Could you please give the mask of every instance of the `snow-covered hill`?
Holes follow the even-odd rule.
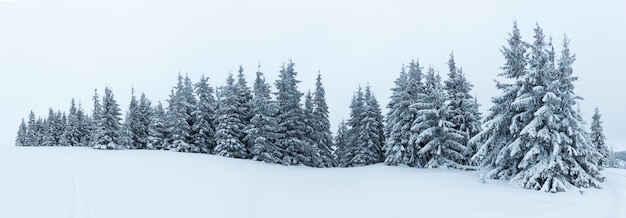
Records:
[[[81,217],[151,217],[265,217],[278,218],[309,217],[316,218],[325,217],[478,217],[482,218],[545,217],[590,217],[611,218],[626,217],[626,170],[609,169],[602,172],[607,178],[603,190],[587,189],[582,195],[577,191],[553,194],[527,190],[501,181],[487,180],[486,185],[479,182],[479,172],[465,172],[454,170],[437,170],[377,165],[367,167],[323,169],[269,165],[258,162],[225,158],[210,155],[154,151],[103,151],[84,148],[42,147],[0,147],[0,217]]]

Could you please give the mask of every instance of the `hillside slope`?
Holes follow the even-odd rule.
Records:
[[[585,190],[583,195],[576,191],[554,194],[526,190],[502,181],[488,180],[486,184],[479,183],[479,172],[463,172],[455,170],[437,170],[377,165],[367,167],[323,169],[269,165],[258,162],[217,157],[210,155],[168,152],[164,151],[103,151],[86,148],[38,147],[34,148],[12,147],[0,147],[0,217],[174,217],[269,217],[276,218],[309,217],[314,218],[325,217],[498,217],[626,217],[626,170],[611,169],[602,172],[607,178],[603,190],[595,189]]]

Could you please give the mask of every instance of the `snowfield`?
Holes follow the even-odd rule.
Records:
[[[365,167],[324,169],[270,165],[254,161],[225,158],[209,155],[144,150],[104,151],[87,148],[45,147],[0,147],[0,217],[66,218],[103,217],[119,218],[126,217],[258,217],[285,218],[308,217],[314,218],[379,217],[463,217],[498,218],[531,217],[535,218],[574,217],[617,218],[626,217],[626,170],[609,169],[602,172],[607,178],[603,189],[586,189],[582,195],[572,187],[569,192],[555,194],[526,190],[503,181],[487,180],[486,185],[479,182],[479,172],[401,167],[392,167],[381,164]]]

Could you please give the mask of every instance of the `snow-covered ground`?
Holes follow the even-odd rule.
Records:
[[[103,151],[86,148],[39,147],[0,147],[0,217],[18,218],[23,217],[79,217],[134,217],[257,217],[286,218],[305,217],[320,218],[339,217],[478,217],[482,218],[545,217],[585,217],[611,218],[626,217],[626,170],[609,169],[602,172],[607,178],[604,189],[587,189],[582,196],[578,191],[554,194],[526,190],[502,181],[487,180],[486,185],[479,182],[479,172],[465,172],[454,170],[437,170],[379,165],[356,168],[319,169],[304,167],[286,167],[245,160],[232,159],[200,154],[179,153],[163,151]]]

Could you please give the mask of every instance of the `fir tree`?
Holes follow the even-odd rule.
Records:
[[[297,73],[294,68],[295,64],[290,60],[287,66],[283,65],[279,75],[279,79],[275,82],[277,99],[279,111],[277,115],[279,126],[279,137],[276,144],[283,153],[279,156],[281,164],[288,165],[309,164],[311,161],[312,151],[311,147],[306,145],[306,131],[302,128],[305,127],[304,116],[300,103],[300,98],[304,94],[297,90],[297,85],[300,81],[296,79]]]
[[[305,132],[305,136],[304,140],[305,142],[305,146],[308,146],[311,152],[309,157],[311,162],[305,164],[309,166],[319,167],[323,167],[324,165],[323,161],[320,154],[319,147],[315,139],[314,124],[316,119],[313,114],[314,107],[313,102],[313,95],[309,90],[305,96],[304,109],[303,111],[304,115],[304,123],[305,125],[303,129]]]
[[[108,86],[105,90],[105,95],[103,96],[102,103],[101,111],[98,116],[100,117],[99,123],[99,127],[96,131],[95,138],[95,144],[94,148],[99,149],[124,149],[125,147],[120,144],[121,140],[120,136],[121,130],[121,111],[117,102],[114,98],[113,92]]]
[[[520,78],[524,78],[528,71],[527,66],[526,53],[528,45],[524,42],[517,26],[517,22],[514,22],[512,31],[508,40],[508,47],[503,47],[501,51],[505,59],[505,64],[501,69],[504,71],[498,74],[506,80],[513,80],[513,83],[497,82],[496,86],[503,94],[492,99],[493,104],[487,117],[485,116],[484,129],[475,136],[469,140],[469,144],[478,144],[480,147],[476,154],[471,159],[488,168],[487,177],[494,178],[508,179],[517,172],[515,166],[511,165],[507,166],[497,166],[496,163],[498,154],[504,146],[513,142],[514,136],[519,135],[520,129],[512,125],[513,118],[519,110],[509,107],[522,87],[522,83]]]
[[[215,146],[215,126],[214,119],[217,102],[214,96],[214,90],[208,83],[208,77],[202,76],[199,82],[195,84],[195,91],[198,98],[198,103],[193,115],[194,121],[192,128],[194,134],[192,136],[194,144],[196,145],[201,153],[211,153]]]
[[[41,142],[37,139],[41,138],[41,128],[38,123],[35,115],[33,111],[31,110],[29,114],[27,125],[27,132],[26,141],[24,146],[40,146]]]
[[[412,133],[410,129],[416,117],[416,111],[411,109],[410,106],[416,103],[420,99],[420,94],[423,90],[422,77],[422,70],[418,61],[414,60],[409,64],[407,73],[403,67],[399,77],[395,81],[395,86],[392,90],[392,95],[388,106],[389,110],[385,121],[386,125],[384,131],[386,140],[383,149],[386,164],[390,165],[407,164],[411,162],[415,162],[416,157],[416,153],[419,149],[419,146],[409,144]]]
[[[594,146],[597,151],[602,155],[598,163],[599,167],[612,167],[609,163],[609,151],[608,147],[605,142],[606,137],[603,132],[602,122],[601,119],[601,114],[596,106],[594,113],[592,117],[590,137],[591,142]]]
[[[152,104],[150,100],[146,96],[143,92],[140,97],[138,109],[139,113],[137,117],[138,127],[135,131],[137,142],[136,147],[139,149],[146,149],[149,142],[149,126],[151,122],[151,117],[153,116],[152,111]]]
[[[360,109],[360,116],[358,116],[359,121],[358,126],[353,127],[353,129],[358,129],[358,132],[355,131],[351,134],[356,134],[355,141],[352,145],[352,150],[353,156],[350,160],[348,166],[363,166],[378,163],[383,161],[383,157],[382,148],[384,143],[383,118],[380,106],[372,93],[369,85],[365,87],[365,92],[363,96],[362,105]]]
[[[341,157],[338,161],[338,165],[341,167],[347,167],[356,166],[352,162],[356,155],[356,151],[360,149],[361,143],[359,136],[362,131],[361,127],[361,123],[363,120],[363,115],[366,113],[363,113],[364,101],[362,88],[360,86],[357,91],[354,95],[352,99],[350,107],[351,111],[350,114],[350,118],[347,122],[348,129],[346,135],[347,135],[345,148],[338,151],[343,152],[337,156]]]
[[[129,106],[123,126],[123,131],[122,138],[123,142],[120,143],[127,148],[134,149],[141,148],[140,135],[140,131],[142,131],[142,125],[140,121],[141,113],[139,106],[139,102],[138,102],[136,97],[134,88],[132,88],[131,95],[131,100]]]
[[[568,183],[578,187],[600,187],[600,183],[603,179],[600,175],[593,157],[595,151],[583,129],[580,116],[574,107],[578,98],[574,93],[572,70],[571,65],[575,58],[569,54],[568,39],[564,43],[562,56],[559,61],[559,66],[555,67],[555,57],[551,43],[546,43],[542,30],[538,25],[535,29],[535,40],[531,46],[531,50],[528,59],[528,69],[526,73],[518,75],[516,82],[518,88],[510,105],[513,115],[509,126],[504,126],[510,133],[507,143],[497,149],[493,165],[489,166],[489,173],[492,178],[501,179],[510,179],[525,188],[550,192],[566,191]],[[487,125],[487,130],[492,131],[493,126]]]
[[[90,130],[92,121],[88,115],[86,115],[80,103],[79,102],[78,108],[76,114],[76,118],[78,123],[79,141],[78,146],[89,146],[89,143],[91,134]]]
[[[332,135],[330,128],[329,113],[329,109],[325,99],[326,93],[323,86],[322,82],[321,73],[318,72],[318,75],[316,79],[315,90],[313,100],[312,122],[313,133],[314,135],[312,136],[317,146],[317,149],[320,155],[321,161],[324,167],[332,167],[336,165],[332,155],[333,140]]]
[[[48,118],[44,120],[43,133],[43,137],[42,146],[59,146],[61,141],[61,137],[63,134],[63,129],[64,125],[62,123],[62,117],[60,113],[55,113],[51,107],[49,110]]]
[[[167,124],[168,142],[167,149],[180,152],[197,152],[197,147],[193,145],[191,141],[193,121],[193,113],[195,109],[195,98],[193,95],[193,88],[190,80],[187,75],[184,79],[179,73],[177,86],[173,89],[169,100],[169,104],[166,116],[167,116]]]
[[[448,63],[449,71],[448,75],[449,79],[445,81],[444,89],[446,92],[446,98],[448,102],[449,111],[447,120],[452,121],[452,128],[460,131],[464,134],[464,138],[460,143],[468,148],[464,154],[465,157],[462,163],[465,164],[469,164],[471,156],[475,154],[478,148],[476,143],[468,143],[469,139],[481,131],[481,115],[478,109],[478,105],[475,98],[469,94],[471,92],[473,85],[467,81],[461,69],[456,67],[453,53],[451,53]]]
[[[278,110],[276,102],[272,100],[270,95],[271,93],[270,87],[264,78],[263,74],[259,69],[256,73],[256,77],[253,88],[253,97],[251,102],[252,114],[253,116],[245,130],[246,134],[245,140],[248,146],[249,154],[251,159],[268,163],[279,163],[279,155],[282,153],[276,145],[276,142],[278,138],[278,122],[276,116]]]
[[[411,129],[415,134],[412,135],[410,144],[421,145],[421,147],[417,153],[417,159],[415,165],[430,168],[460,168],[459,164],[463,162],[466,148],[463,143],[466,138],[465,133],[455,128],[452,119],[450,108],[446,105],[444,92],[439,74],[435,74],[434,70],[430,68],[426,76],[426,94],[421,102],[415,104],[412,108],[417,108],[417,117]]]
[[[237,105],[237,112],[244,128],[250,124],[250,121],[253,115],[252,116],[251,108],[252,92],[250,88],[247,84],[247,82],[245,78],[244,69],[240,64],[237,76],[237,82],[234,89],[233,88],[233,93],[236,97]],[[244,137],[245,139],[246,134],[244,131],[240,136],[240,141],[245,142]]]
[[[338,127],[337,132],[334,138],[334,146],[333,156],[338,166],[344,166],[340,163],[346,162],[347,157],[348,151],[350,148],[348,146],[348,137],[347,132],[348,134],[348,128],[346,122],[342,120],[342,121]]]
[[[166,129],[165,124],[166,114],[161,103],[162,102],[158,102],[157,106],[151,109],[152,110],[150,119],[150,123],[148,129],[148,140],[147,149],[153,149],[160,150],[165,149],[166,145]]]
[[[22,119],[21,123],[18,130],[15,143],[15,146],[28,146],[28,138],[27,140],[28,134],[28,128],[26,123],[24,119]]]
[[[99,97],[97,89],[95,89],[94,92],[94,96],[92,97],[93,103],[92,120],[90,128],[89,146],[94,147],[99,144],[97,144],[97,139],[102,136],[97,135],[103,133],[103,126],[101,122],[102,107],[100,101],[100,97]]]
[[[219,98],[218,103],[218,109],[216,112],[216,122],[217,124],[215,136],[216,144],[213,153],[220,156],[239,158],[246,158],[247,154],[246,146],[241,140],[243,133],[244,126],[240,116],[238,106],[240,105],[238,92],[235,89],[239,88],[234,83],[234,79],[231,73],[227,79],[227,86],[222,87],[220,92],[218,94]]]
[[[62,142],[63,146],[79,146],[81,142],[81,136],[80,123],[78,117],[78,109],[76,106],[75,101],[76,100],[72,99],[69,111],[67,118],[67,124],[64,133],[65,133],[62,137]]]

